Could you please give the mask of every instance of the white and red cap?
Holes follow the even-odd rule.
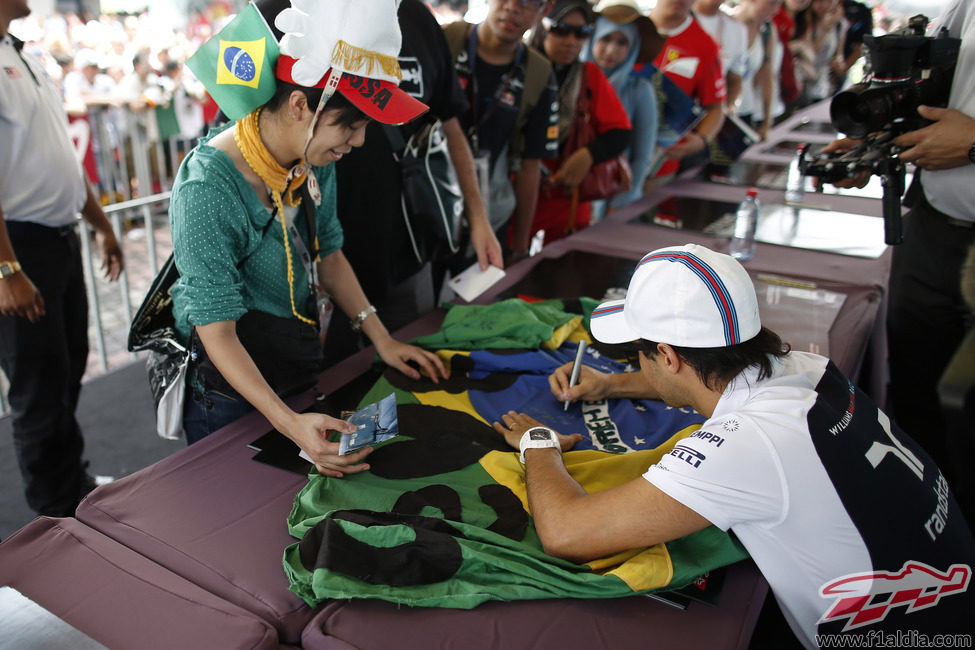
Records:
[[[280,80],[310,88],[325,88],[338,91],[368,116],[383,124],[403,124],[429,110],[427,106],[398,87],[401,75],[398,59],[402,41],[397,14],[400,0],[292,0],[291,6],[281,11],[274,19],[274,25],[283,32],[275,76]]]
[[[592,313],[590,326],[593,336],[600,341],[613,344],[632,342],[641,339],[683,347],[698,348],[728,347],[749,340],[759,333],[761,326],[757,300],[753,284],[745,269],[734,258],[695,244],[653,250],[642,258],[631,278],[625,299],[603,302]]]

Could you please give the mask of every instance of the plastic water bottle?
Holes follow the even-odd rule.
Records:
[[[803,201],[805,192],[804,179],[800,166],[805,154],[806,144],[798,144],[795,155],[789,164],[786,183],[786,188],[784,198],[787,203],[799,203]]]
[[[755,188],[750,188],[747,192],[746,198],[742,201],[737,210],[734,231],[730,244],[729,255],[740,261],[752,260],[755,250],[755,237],[758,221],[760,205],[757,196],[759,191]]]

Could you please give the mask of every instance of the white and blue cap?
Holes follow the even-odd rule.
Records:
[[[664,248],[649,253],[642,258],[631,278],[625,299],[604,302],[593,311],[590,325],[593,336],[598,340],[610,344],[627,343],[642,339],[683,347],[698,348],[728,347],[749,340],[759,333],[761,326],[756,295],[751,279],[738,260],[693,243],[683,246]]]

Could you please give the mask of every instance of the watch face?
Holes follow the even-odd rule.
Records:
[[[551,431],[547,429],[535,427],[529,431],[529,440],[548,440],[552,439]]]

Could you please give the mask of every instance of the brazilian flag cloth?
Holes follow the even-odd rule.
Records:
[[[437,350],[452,371],[447,381],[412,380],[388,370],[361,402],[367,404],[396,393],[400,435],[375,450],[368,459],[371,470],[338,479],[313,474],[298,496],[288,520],[290,533],[301,540],[286,549],[283,562],[293,590],[312,607],[329,598],[376,598],[407,605],[470,608],[489,600],[618,597],[683,587],[704,573],[747,557],[742,547],[714,526],[670,543],[624,552],[579,566],[544,554],[528,509],[523,469],[517,455],[489,425],[510,409],[524,411],[563,433],[583,433],[584,440],[563,456],[569,472],[589,492],[600,491],[639,477],[682,439],[697,430],[704,418],[690,410],[674,409],[652,400],[614,400],[572,405],[565,413],[548,388],[547,375],[574,356],[575,340],[587,337],[580,313],[563,312],[564,318],[554,318],[552,313],[566,307],[548,303],[527,308],[544,310],[550,337],[535,349],[491,348],[490,331],[476,350]],[[587,347],[584,363],[605,371],[622,372],[628,367]],[[491,307],[453,307],[441,333],[468,314],[480,323],[492,322],[482,311]],[[580,309],[576,300],[567,307]]]

